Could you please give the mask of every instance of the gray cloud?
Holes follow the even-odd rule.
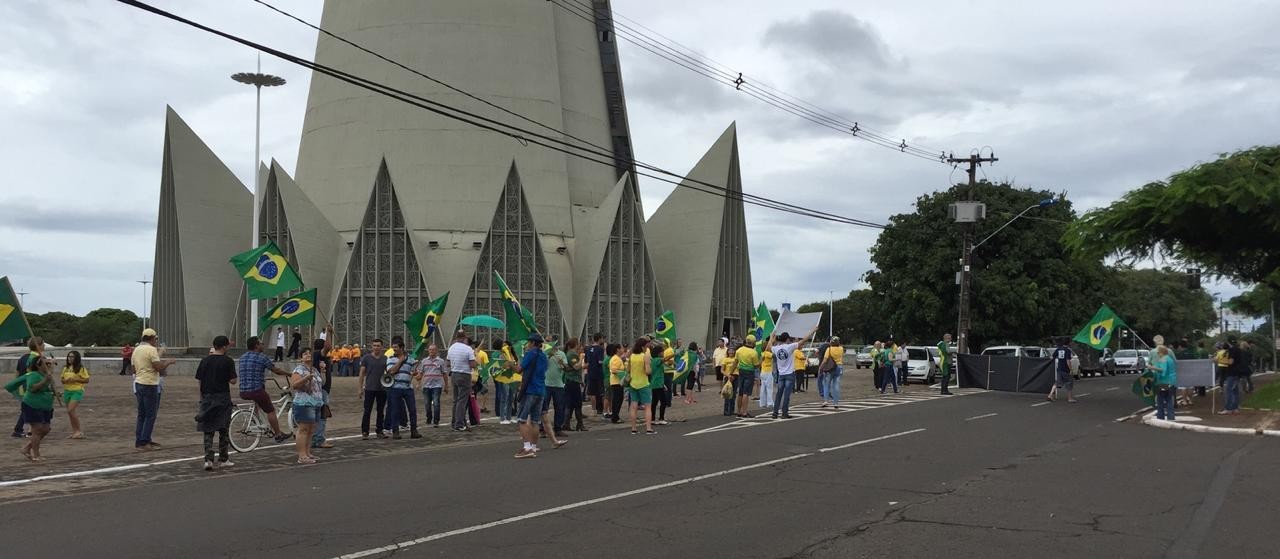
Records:
[[[786,55],[793,56],[799,54],[811,56],[843,71],[856,71],[864,69],[881,70],[906,63],[901,60],[895,60],[888,46],[872,25],[849,14],[835,10],[816,10],[803,19],[777,22],[768,27],[762,36],[762,45],[793,49]]]
[[[84,209],[31,204],[26,202],[6,203],[6,223],[2,226],[36,233],[47,232],[94,234],[131,234],[151,232],[155,231],[155,221],[154,214],[142,219],[135,211],[122,211],[118,208]]]

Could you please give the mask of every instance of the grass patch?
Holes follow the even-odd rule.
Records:
[[[1271,382],[1263,386],[1261,386],[1248,396],[1243,405],[1244,407],[1259,408],[1266,408],[1274,410],[1280,410],[1280,382]]]

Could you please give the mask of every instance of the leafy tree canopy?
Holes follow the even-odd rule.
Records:
[[[1265,283],[1280,290],[1280,195],[1280,146],[1266,146],[1222,155],[1215,161],[1198,165],[1172,175],[1167,181],[1150,183],[1128,193],[1110,206],[1090,211],[1068,229],[1064,240],[1078,253],[1096,257],[1115,255],[1130,261],[1160,256],[1199,266],[1207,272],[1250,283]]]
[[[68,313],[56,311],[41,315],[27,314],[28,320],[36,336],[42,336],[47,343],[57,346],[69,344],[80,346],[119,346],[137,341],[141,330],[141,320],[133,311],[107,308],[102,308],[90,312],[82,318]]]
[[[1213,299],[1204,289],[1190,289],[1187,284],[1185,274],[1172,270],[1136,269],[1121,268],[1110,272],[1102,292],[1108,305],[1143,339],[1150,343],[1154,335],[1159,334],[1170,340],[1186,337],[1196,339],[1214,325],[1216,318]]]

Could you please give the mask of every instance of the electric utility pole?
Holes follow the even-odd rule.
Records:
[[[985,205],[975,202],[976,178],[977,168],[983,163],[993,163],[998,161],[993,151],[989,157],[983,157],[980,152],[963,158],[949,157],[946,161],[955,165],[966,164],[969,181],[965,201],[955,203],[952,211],[955,221],[960,224],[962,237],[962,253],[960,261],[961,268],[958,279],[959,287],[958,325],[957,331],[958,342],[958,353],[963,354],[969,353],[969,348],[971,281],[971,258],[974,226],[977,221],[985,217]]]

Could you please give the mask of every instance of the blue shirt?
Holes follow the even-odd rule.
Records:
[[[1058,346],[1053,353],[1053,358],[1057,367],[1057,371],[1062,372],[1070,372],[1070,360],[1073,354],[1071,350],[1065,346]]]
[[[546,396],[545,382],[548,365],[548,358],[541,348],[530,348],[525,351],[520,364],[523,378],[527,381],[525,393],[540,396]]]
[[[388,370],[393,372],[393,385],[389,388],[396,389],[412,390],[412,367],[415,362],[406,355],[403,362],[397,357],[390,357],[387,362]]]
[[[265,372],[273,367],[272,361],[264,353],[255,351],[248,351],[238,361],[239,388],[241,392],[251,392],[265,389]]]
[[[604,349],[598,345],[592,344],[585,349],[584,356],[588,378],[593,379],[603,379]]]

